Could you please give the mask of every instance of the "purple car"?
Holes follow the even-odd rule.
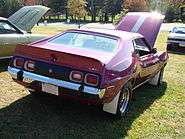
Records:
[[[33,94],[49,93],[55,95],[67,98],[73,98],[85,102],[99,104],[103,107],[103,111],[114,114],[118,116],[123,116],[127,111],[131,99],[132,91],[147,82],[153,85],[157,86],[162,83],[164,68],[167,63],[168,56],[166,52],[158,52],[154,46],[164,16],[150,13],[128,13],[117,26],[115,30],[103,29],[93,29],[73,30],[69,30],[50,38],[26,45],[18,45],[14,56],[9,66],[8,70],[14,80],[18,83],[26,87]]]

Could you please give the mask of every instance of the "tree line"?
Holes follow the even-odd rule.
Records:
[[[87,16],[92,18],[90,20],[93,22],[97,21],[106,22],[111,21],[111,22],[115,21],[115,22],[119,21],[122,16],[126,13],[130,11],[131,12],[146,11],[156,11],[162,13],[166,15],[166,21],[168,22],[179,21],[185,21],[185,0],[36,0],[37,4],[41,4],[47,6],[51,8],[50,16],[54,15],[52,16],[58,15],[58,17],[61,15],[65,16],[64,20],[68,20],[69,18],[72,20],[77,21],[81,20],[82,21],[86,21]],[[21,7],[25,5],[25,4],[24,0],[0,0],[0,16],[4,16],[7,17]]]

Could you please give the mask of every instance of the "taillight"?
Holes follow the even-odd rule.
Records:
[[[22,68],[24,65],[24,59],[22,58],[15,58],[13,62],[13,65],[18,68]]]
[[[70,74],[70,78],[69,76],[70,80],[77,82],[82,82],[83,80],[83,73],[78,71],[72,71]]]
[[[91,74],[86,74],[85,79],[85,83],[92,86],[97,86],[99,81],[99,77],[97,75]]]
[[[35,69],[35,62],[30,60],[29,60],[25,62],[24,66],[25,70],[32,71],[36,70]]]

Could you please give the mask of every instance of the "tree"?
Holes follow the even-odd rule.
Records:
[[[149,7],[148,9],[148,1],[146,0],[125,0],[124,4],[125,5],[123,6],[131,12],[146,11],[148,11]]]
[[[70,15],[74,16],[76,18],[77,16],[78,20],[79,20],[87,15],[87,13],[86,8],[87,4],[86,0],[68,0],[67,7]]]
[[[14,13],[23,6],[22,0],[1,0],[0,3],[0,12],[1,16],[6,17],[8,17]]]
[[[185,0],[166,0],[167,9],[166,12],[166,20],[169,22],[174,22],[172,21],[182,19],[181,10],[181,6],[183,5],[184,1]]]

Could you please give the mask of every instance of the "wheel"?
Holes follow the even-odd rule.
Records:
[[[154,76],[154,77],[149,80],[149,84],[155,86],[160,86],[161,85],[163,81],[164,67]]]
[[[164,68],[162,68],[160,72],[160,74],[158,82],[158,86],[162,85],[164,73]]]
[[[129,105],[131,98],[131,94],[132,90],[131,83],[127,83],[121,91],[120,94],[118,102],[117,113],[115,114],[119,117],[121,117],[125,116],[126,112],[127,113]]]
[[[124,86],[115,97],[111,102],[107,103],[106,102],[103,106],[103,111],[116,115],[116,117],[118,117],[119,118],[124,116],[128,110],[128,108],[131,98],[132,90],[132,86],[130,82],[128,82],[128,83],[124,85]]]

